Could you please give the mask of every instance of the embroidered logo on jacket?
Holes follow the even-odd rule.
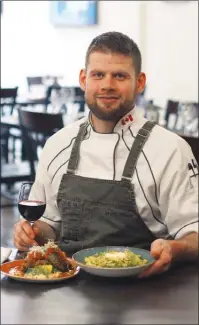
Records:
[[[192,158],[190,163],[188,163],[188,169],[190,172],[190,178],[195,177],[199,175],[199,171],[198,167],[196,163]]]
[[[127,122],[131,121],[132,123],[133,119],[133,118],[131,114],[129,114],[129,115],[122,119],[121,123],[123,124],[121,125],[126,125]]]

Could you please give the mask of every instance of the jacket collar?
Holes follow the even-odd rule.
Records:
[[[129,127],[133,125],[136,122],[138,122],[139,116],[140,115],[136,114],[136,106],[134,106],[133,109],[120,119],[117,123],[114,128],[113,133],[120,133],[124,132],[129,129]],[[91,117],[90,113],[89,112],[88,121],[94,132],[95,132],[92,124]]]
[[[124,132],[133,124],[134,124],[136,120],[135,115],[136,115],[135,112],[135,105],[134,108],[120,119],[116,125],[115,124],[114,132],[119,132],[119,133],[123,131]]]

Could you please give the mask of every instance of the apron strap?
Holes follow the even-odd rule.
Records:
[[[155,125],[155,123],[150,121],[147,121],[139,131],[134,141],[128,157],[125,165],[122,177],[122,181],[127,181],[125,180],[131,181],[137,162],[143,147],[148,138],[150,134],[150,133]]]
[[[78,166],[79,159],[80,147],[81,143],[85,136],[88,124],[88,120],[80,125],[79,131],[76,138],[72,148],[71,153],[69,160],[68,166],[66,174],[75,174],[75,172]]]

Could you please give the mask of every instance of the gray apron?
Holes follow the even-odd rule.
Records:
[[[73,145],[66,174],[63,175],[58,192],[57,202],[62,220],[59,246],[69,254],[85,248],[100,246],[134,246],[149,249],[152,241],[156,238],[145,224],[139,214],[136,205],[134,187],[131,182],[138,158],[145,143],[148,138],[153,127],[154,123],[147,121],[143,127],[139,131],[134,141],[125,165],[121,181],[92,178],[83,177],[75,174],[78,167],[81,143],[86,133],[87,121],[80,126],[79,132]]]

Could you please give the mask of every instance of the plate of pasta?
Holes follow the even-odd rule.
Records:
[[[74,261],[84,270],[89,273],[95,275],[109,277],[119,277],[136,276],[142,272],[150,266],[156,260],[151,256],[149,251],[143,249],[131,247],[117,246],[106,246],[104,247],[96,247],[92,248],[84,249],[75,253],[73,256]]]

